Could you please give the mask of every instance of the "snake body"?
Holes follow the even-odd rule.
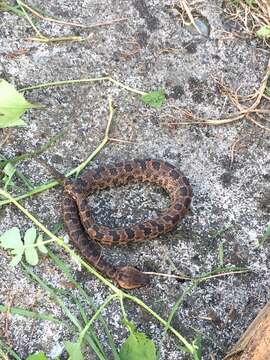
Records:
[[[145,160],[136,160],[119,162],[113,165],[102,166],[95,170],[91,170],[87,172],[79,179],[73,181],[65,178],[64,183],[65,193],[63,206],[64,220],[66,229],[71,239],[82,255],[89,263],[101,273],[115,282],[121,287],[130,289],[146,285],[149,281],[149,275],[129,266],[119,267],[115,267],[106,262],[91,243],[91,239],[107,245],[120,244],[127,244],[133,242],[138,242],[155,238],[160,235],[172,230],[186,214],[192,198],[192,190],[188,180],[176,167],[164,161],[160,160],[147,159]],[[155,218],[124,227],[111,228],[97,224],[92,217],[87,205],[87,196],[95,191],[104,189],[113,186],[123,185],[132,182],[144,182],[146,181],[161,186],[168,194],[170,198],[170,206]]]

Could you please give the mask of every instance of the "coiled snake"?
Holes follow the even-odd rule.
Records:
[[[133,242],[140,242],[148,239],[152,239],[173,229],[185,215],[191,202],[192,194],[192,190],[188,180],[181,172],[172,165],[162,160],[145,159],[120,162],[113,165],[99,167],[98,169],[88,171],[80,178],[76,180],[71,180],[62,176],[50,167],[51,171],[58,180],[64,184],[64,196],[63,211],[65,227],[74,244],[85,259],[95,268],[101,273],[115,282],[122,288],[129,289],[140,287],[149,283],[149,276],[133,267],[128,266],[120,267],[115,267],[106,262],[91,243],[89,237],[94,240],[107,245],[122,244],[127,244]],[[138,182],[142,182],[146,181],[160,186],[168,193],[171,202],[170,207],[162,211],[160,215],[150,220],[143,221],[121,228],[110,228],[96,224],[96,223],[87,207],[87,196],[93,192],[113,186],[123,185],[130,182]]]

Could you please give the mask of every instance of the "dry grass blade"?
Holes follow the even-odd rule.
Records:
[[[196,13],[196,9],[198,9],[198,4],[199,6],[200,1],[194,1],[178,0],[180,1],[173,6],[173,7],[178,13],[182,23],[186,25],[188,25],[192,24],[197,31],[201,34],[201,30],[198,27],[194,19],[194,18],[193,14]]]
[[[199,28],[197,26],[194,20],[194,18],[192,14],[192,12],[188,5],[187,4],[186,0],[180,0],[180,4],[184,10],[188,17],[191,23],[201,35],[201,32]]]
[[[105,22],[102,22],[90,25],[86,25],[74,22],[69,22],[52,18],[43,15],[22,1],[20,0],[19,3],[22,6],[30,12],[35,16],[45,21],[57,23],[63,25],[77,27],[85,28],[88,29],[103,26],[107,26],[117,22],[127,21],[127,18],[123,18],[113,19],[109,21]]]
[[[176,279],[180,281],[198,281],[198,282],[210,280],[210,279],[239,274],[243,274],[251,271],[248,269],[241,269],[243,270],[227,271],[223,271],[219,273],[215,274],[216,273],[210,273],[206,275],[197,277],[191,277],[184,275],[179,275],[171,274],[156,272],[144,272],[144,274],[161,277],[172,278]]]
[[[258,89],[255,93],[249,96],[245,97],[240,97],[238,94],[239,88],[235,92],[225,84],[222,80],[214,79],[218,85],[222,94],[225,95],[238,110],[238,112],[224,118],[214,119],[204,119],[194,115],[192,111],[173,107],[177,112],[183,115],[191,121],[185,122],[167,122],[163,124],[171,126],[184,125],[190,125],[194,124],[207,125],[222,125],[238,121],[245,118],[254,124],[262,129],[270,132],[270,128],[265,126],[261,124],[261,121],[270,121],[265,116],[269,116],[270,112],[269,107],[267,109],[259,107],[263,99],[269,102],[270,98],[264,94],[267,88],[267,83],[270,76],[270,59],[269,59],[265,75],[262,80]],[[241,100],[249,101],[253,100],[252,104],[248,106],[241,104]],[[171,114],[167,114],[162,117],[175,117]]]
[[[257,37],[257,31],[261,29],[266,27],[270,29],[270,4],[269,0],[258,0],[254,1],[240,0],[233,2],[229,0],[226,0],[225,7],[225,11],[227,14],[229,19],[234,21],[241,25],[243,31],[252,37]],[[263,40],[266,46],[270,47],[270,43],[269,39],[265,38]]]

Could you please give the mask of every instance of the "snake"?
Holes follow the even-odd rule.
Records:
[[[173,165],[165,161],[156,159],[136,159],[123,161],[110,165],[105,165],[87,171],[79,178],[73,180],[65,177],[49,166],[57,180],[63,184],[64,188],[63,213],[65,228],[73,243],[83,258],[100,273],[120,287],[126,289],[133,289],[150,284],[150,275],[131,266],[116,267],[112,265],[103,258],[94,243],[98,242],[105,245],[123,245],[140,242],[155,238],[168,232],[175,228],[188,211],[192,197],[192,188],[186,176]],[[107,188],[138,182],[147,182],[162,187],[169,196],[170,200],[169,207],[159,212],[158,216],[123,227],[111,228],[97,223],[93,217],[88,207],[88,195]]]

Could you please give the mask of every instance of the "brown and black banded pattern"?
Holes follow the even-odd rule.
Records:
[[[124,244],[152,239],[173,229],[185,215],[190,204],[192,196],[192,190],[188,180],[181,172],[172,165],[166,162],[159,160],[147,159],[119,162],[112,166],[105,166],[87,172],[79,179],[73,182],[69,180],[64,181],[65,190],[64,209],[64,217],[65,225],[69,235],[80,252],[89,262],[93,266],[101,273],[115,281],[119,286],[129,289],[139,287],[148,283],[149,279],[147,275],[132,267],[127,266],[120,268],[115,268],[104,261],[91,243],[87,233],[91,239],[107,245],[120,244]],[[121,228],[110,228],[96,224],[87,207],[87,196],[95,191],[114,186],[124,185],[130,182],[144,182],[146,181],[161,186],[169,195],[171,203],[170,207],[164,210],[158,217]]]

